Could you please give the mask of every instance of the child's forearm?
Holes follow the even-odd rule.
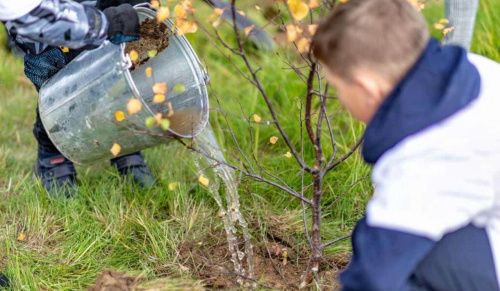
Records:
[[[90,45],[100,45],[107,37],[108,22],[104,14],[95,7],[88,5],[83,5],[74,1],[56,0],[44,0],[39,6],[26,15],[6,23],[8,29],[10,34],[31,53],[35,54],[41,52],[47,45],[54,46],[66,46],[72,48],[79,48]],[[95,3],[95,1],[86,1],[89,3]]]

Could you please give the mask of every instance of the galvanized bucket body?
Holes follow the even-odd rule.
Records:
[[[208,78],[197,57],[185,38],[171,33],[169,46],[155,57],[130,72],[131,63],[129,57],[124,54],[125,45],[117,46],[108,42],[95,50],[84,52],[43,85],[40,91],[39,104],[40,116],[50,138],[57,148],[69,159],[77,163],[87,163],[99,160],[112,158],[111,147],[115,142],[121,146],[120,156],[170,141],[173,135],[190,138],[201,132],[208,122],[208,96],[206,85]],[[146,67],[152,67],[156,82],[166,82],[169,88],[166,97],[172,106],[173,114],[169,117],[171,125],[167,135],[158,127],[148,129],[145,125],[145,120],[159,112],[168,114],[168,106],[153,103],[152,81],[144,72]],[[120,122],[115,119],[115,112],[120,111],[127,113],[127,103],[132,98],[137,98],[142,102],[143,108],[138,114],[128,115],[125,120]],[[155,17],[155,12],[146,8],[136,8],[142,20]],[[186,89],[182,92],[175,92],[171,89],[177,84],[182,84]],[[166,21],[167,26],[172,30],[172,22]]]

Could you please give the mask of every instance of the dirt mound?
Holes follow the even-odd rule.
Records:
[[[159,53],[168,47],[169,43],[169,31],[167,26],[163,22],[159,23],[154,19],[147,18],[141,23],[140,30],[140,34],[141,38],[137,41],[129,43],[126,48],[126,52],[129,53],[133,50],[137,52],[139,56],[138,61],[134,62],[137,64],[143,64],[150,59],[149,52],[154,51]]]
[[[100,275],[93,286],[88,289],[90,291],[130,291],[135,290],[135,288],[141,279],[140,278],[131,276],[124,273],[107,270]]]
[[[203,243],[186,243],[180,247],[179,254],[180,261],[184,268],[189,270],[189,272],[200,279],[206,287],[217,289],[233,289],[239,287],[236,281],[237,276],[233,271],[225,237],[223,233],[213,232],[212,237],[205,239]],[[308,252],[304,250],[296,250],[279,241],[269,241],[268,243],[254,246],[254,261],[257,285],[261,288],[290,290],[297,289],[301,282],[301,277],[308,264]],[[349,254],[344,253],[326,257],[321,267],[320,279],[322,289],[329,290],[338,290],[337,275],[347,264],[349,260]]]

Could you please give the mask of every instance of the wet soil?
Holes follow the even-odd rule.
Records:
[[[286,290],[295,290],[299,288],[304,270],[306,270],[308,261],[308,251],[295,249],[283,240],[278,239],[274,241],[270,240],[254,247],[255,282],[257,283],[258,288]],[[238,288],[237,276],[233,271],[230,256],[224,234],[215,232],[212,237],[199,242],[190,242],[182,244],[179,250],[179,258],[184,268],[203,282],[204,286],[211,289],[228,289],[233,290]],[[319,276],[321,290],[340,290],[340,286],[337,281],[337,277],[341,270],[348,264],[350,257],[349,253],[341,253],[324,257]]]

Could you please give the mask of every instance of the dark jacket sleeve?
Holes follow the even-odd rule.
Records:
[[[353,255],[351,262],[345,271],[341,274],[340,278],[344,291],[393,291],[408,290],[410,277],[415,270],[420,261],[429,253],[435,244],[432,240],[422,237],[402,232],[376,227],[372,227],[368,225],[365,218],[358,222],[352,237]]]

